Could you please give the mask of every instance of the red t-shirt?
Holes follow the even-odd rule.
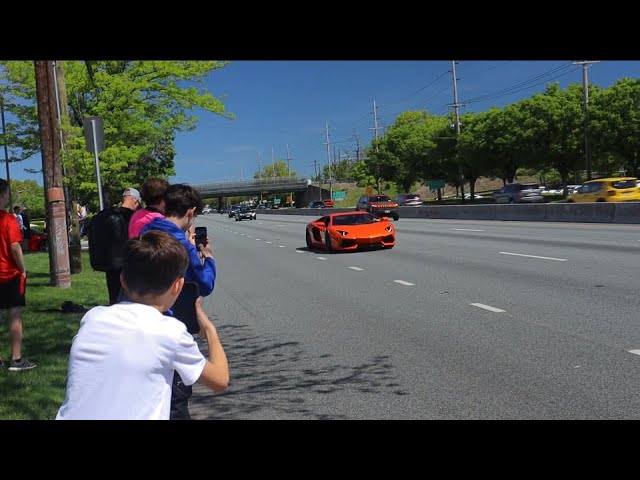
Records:
[[[0,210],[0,282],[5,282],[13,278],[20,273],[12,255],[10,246],[14,243],[20,243],[23,238],[17,219],[13,214]]]

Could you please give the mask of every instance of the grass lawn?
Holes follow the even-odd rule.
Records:
[[[10,349],[6,315],[6,311],[0,311],[2,328],[0,347],[0,357],[5,363],[5,368],[0,371],[0,420],[28,419],[39,420],[54,419],[58,409],[64,399],[68,359],[71,342],[78,329],[82,313],[63,313],[59,310],[63,302],[68,300],[88,308],[102,304],[108,304],[108,298],[104,272],[93,272],[89,263],[88,252],[83,252],[83,272],[72,276],[72,287],[67,289],[50,286],[49,258],[47,253],[31,253],[24,256],[28,273],[26,301],[27,305],[23,310],[24,335],[23,344],[23,355],[38,364],[37,368],[27,371],[9,372],[6,367],[9,359]]]

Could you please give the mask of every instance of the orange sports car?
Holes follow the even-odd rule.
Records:
[[[328,252],[339,251],[350,251],[366,247],[394,248],[395,242],[395,229],[392,223],[385,217],[379,218],[367,212],[346,212],[326,215],[306,225],[306,244],[309,249],[318,248],[325,248]]]

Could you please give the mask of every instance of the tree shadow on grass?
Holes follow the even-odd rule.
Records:
[[[194,419],[234,419],[255,418],[262,412],[271,419],[275,410],[277,418],[315,419],[348,419],[347,415],[322,413],[316,410],[316,405],[323,403],[319,396],[335,393],[342,395],[346,392],[371,395],[392,393],[399,396],[408,394],[396,382],[389,356],[383,355],[375,356],[359,365],[339,365],[332,361],[332,355],[311,355],[305,352],[304,346],[298,342],[282,342],[255,335],[248,325],[224,325],[217,328],[229,361],[231,378],[229,387],[225,392],[217,394],[200,385],[194,385],[194,395],[190,401],[190,411]],[[206,344],[200,340],[201,351],[207,355]],[[333,401],[328,398],[323,402]]]

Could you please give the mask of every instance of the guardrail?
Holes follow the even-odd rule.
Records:
[[[605,223],[640,224],[640,202],[603,203],[553,203],[531,204],[510,204],[448,205],[413,207],[399,207],[400,218],[451,219],[474,220],[533,221],[568,222]],[[317,209],[299,208],[301,209],[262,210],[261,213],[284,215],[293,215],[320,216],[332,213],[354,211],[356,208],[331,208]]]

